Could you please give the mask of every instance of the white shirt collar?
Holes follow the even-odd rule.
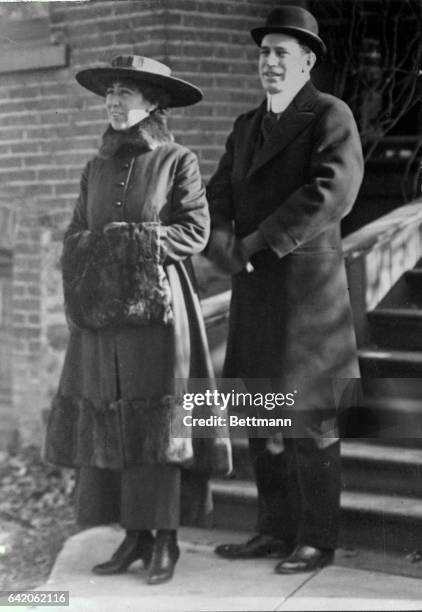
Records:
[[[293,90],[280,92],[272,95],[267,92],[267,111],[271,111],[276,114],[279,114],[285,111],[297,94],[302,88],[309,79],[309,76],[305,80],[301,80],[297,83],[295,88]]]

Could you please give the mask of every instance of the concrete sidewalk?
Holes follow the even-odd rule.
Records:
[[[116,527],[101,527],[83,531],[69,539],[58,557],[48,582],[37,590],[68,590],[70,594],[70,608],[49,607],[50,610],[69,610],[73,612],[172,612],[232,611],[335,610],[422,610],[422,579],[360,568],[342,566],[341,550],[337,552],[335,564],[317,572],[283,577],[274,573],[275,560],[226,561],[213,554],[214,544],[224,541],[242,541],[246,534],[186,528],[180,530],[181,555],[173,581],[156,587],[145,584],[145,572],[140,565],[134,564],[126,574],[109,577],[98,577],[91,573],[91,567],[96,563],[107,559],[121,541],[123,532]]]

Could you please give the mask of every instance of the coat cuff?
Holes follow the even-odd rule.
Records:
[[[269,217],[259,225],[259,230],[261,231],[265,241],[271,250],[275,252],[278,257],[281,258],[293,251],[299,246],[299,242],[284,229],[282,229]]]

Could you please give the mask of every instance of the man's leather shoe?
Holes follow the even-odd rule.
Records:
[[[227,559],[247,559],[271,557],[274,558],[281,558],[289,556],[292,552],[293,546],[284,540],[277,539],[269,535],[262,534],[258,534],[246,542],[239,544],[221,544],[215,548],[215,553],[220,556]]]
[[[148,569],[147,579],[147,583],[151,585],[156,585],[167,581],[172,578],[176,564],[180,554],[179,548],[177,544],[177,532],[174,530],[159,530],[157,533],[150,565]]]
[[[149,564],[152,554],[154,539],[153,535],[148,531],[128,531],[123,541],[113,555],[110,560],[92,567],[92,571],[99,575],[109,575],[124,573],[133,562],[140,559],[143,560],[145,566]]]
[[[334,551],[330,549],[321,549],[306,545],[302,545],[297,547],[289,557],[281,561],[275,568],[275,572],[281,574],[291,574],[303,572],[310,572],[323,567],[332,563],[334,556]]]

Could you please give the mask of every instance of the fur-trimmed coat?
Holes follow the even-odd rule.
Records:
[[[89,161],[83,172],[79,196],[71,222],[65,234],[64,258],[71,252],[72,265],[82,265],[95,235],[99,235],[109,223],[120,222],[123,228],[146,222],[161,222],[161,258],[170,285],[174,320],[171,326],[154,321],[142,326],[118,325],[101,329],[89,329],[72,326],[60,383],[50,414],[46,438],[46,459],[53,463],[72,467],[87,466],[116,469],[142,464],[173,464],[191,467],[206,473],[230,471],[230,451],[226,432],[220,430],[221,438],[192,439],[180,420],[187,414],[181,402],[188,378],[203,378],[213,385],[212,372],[199,302],[184,261],[204,248],[209,235],[209,213],[196,157],[191,151],[174,142],[160,113],[155,113],[126,132],[118,132],[108,127],[98,155]],[[71,241],[76,248],[65,249]]]

